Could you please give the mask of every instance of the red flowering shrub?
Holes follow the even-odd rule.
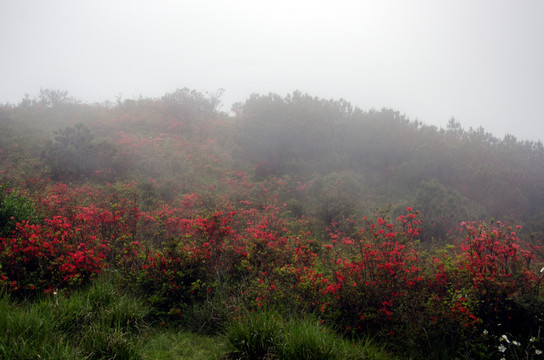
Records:
[[[137,207],[127,204],[111,206],[111,210],[99,208],[92,204],[85,207],[76,207],[75,222],[85,224],[86,228],[110,246],[111,251],[107,253],[107,259],[108,263],[114,263],[119,257],[123,247],[134,239],[137,226],[137,222],[141,214]]]
[[[83,223],[73,224],[64,217],[56,216],[51,219],[45,219],[44,224],[31,224],[27,221],[23,221],[17,224],[16,230],[11,237],[0,238],[0,280],[8,291],[21,296],[25,296],[44,291],[47,292],[63,288],[69,288],[89,282],[104,266],[104,260],[108,251],[108,246],[97,238]]]
[[[173,241],[169,246],[161,251],[148,254],[135,278],[135,290],[145,296],[149,304],[153,306],[156,315],[178,314],[180,307],[199,301],[206,297],[206,292],[211,289],[206,282],[206,275],[202,259],[191,255],[186,252]],[[134,277],[127,274],[126,281]]]
[[[316,263],[318,255],[315,251],[315,243],[303,236],[281,237],[265,228],[265,225],[261,225],[261,231],[253,231],[250,241],[247,264],[248,268],[247,277],[248,285],[243,294],[249,306],[253,309],[264,307],[274,307],[287,313],[308,312],[316,312],[321,306],[322,290],[329,282],[319,270]]]
[[[541,267],[512,230],[499,223],[485,224],[463,223],[466,236],[459,244],[429,255],[419,248],[420,227],[419,213],[410,208],[392,222],[383,214],[361,221],[345,218],[345,223],[331,225],[328,243],[309,231],[311,222],[302,217],[296,220],[285,217],[287,205],[279,206],[276,189],[286,186],[278,180],[243,189],[256,192],[246,200],[237,200],[234,205],[226,196],[188,194],[145,212],[139,209],[133,184],[121,184],[98,187],[83,186],[74,188],[61,184],[50,186],[43,197],[36,201],[47,218],[42,224],[18,223],[15,233],[0,239],[0,284],[8,290],[22,296],[42,291],[72,287],[90,281],[106,264],[114,266],[122,272],[125,282],[139,292],[155,309],[156,314],[178,317],[199,306],[213,307],[214,316],[222,310],[221,319],[229,318],[232,310],[272,308],[284,314],[312,313],[335,327],[351,334],[370,334],[404,346],[410,341],[431,347],[431,352],[444,346],[471,353],[480,344],[482,329],[495,336],[501,333],[535,336],[539,327],[544,325],[538,318],[542,304],[540,290],[544,275],[539,273]]]
[[[389,336],[403,330],[407,323],[416,320],[412,317],[421,310],[422,300],[419,295],[424,284],[424,275],[420,255],[414,243],[419,234],[418,225],[420,221],[417,213],[408,208],[408,214],[399,216],[394,224],[378,216],[376,222],[366,219],[366,225],[352,236],[331,232],[332,244],[324,247],[329,252],[326,265],[330,270],[331,276],[330,283],[323,291],[323,298],[326,304],[323,309],[325,317],[348,330]]]
[[[487,224],[470,222],[462,224],[466,236],[461,245],[462,252],[460,256],[459,273],[464,284],[478,300],[475,313],[489,331],[494,329],[498,332],[510,331],[516,333],[535,334],[541,324],[534,323],[540,315],[531,310],[535,305],[535,301],[541,303],[539,296],[540,280],[537,275],[540,270],[542,264],[537,265],[533,252],[524,248],[514,229],[499,222]]]
[[[77,187],[71,187],[61,183],[57,183],[48,187],[43,195],[37,200],[43,212],[51,217],[62,216],[71,224],[75,224],[84,231],[86,236],[94,236],[109,247],[105,261],[109,264],[114,264],[122,254],[125,247],[135,241],[140,232],[142,212],[136,207],[134,183],[110,185],[102,187],[84,185]]]
[[[535,291],[536,276],[531,267],[534,256],[531,252],[522,248],[520,240],[511,227],[504,226],[500,221],[495,224],[488,225],[484,223],[462,223],[464,230],[467,234],[461,246],[463,253],[461,267],[468,275],[474,289],[489,299],[497,296],[502,300],[510,297],[527,295]]]
[[[179,228],[172,227],[170,231],[174,231],[179,235],[167,243],[163,243],[160,249],[142,248],[139,243],[125,248],[118,264],[125,275],[127,282],[133,282],[136,290],[146,296],[158,315],[171,314],[179,315],[181,309],[191,304],[200,302],[212,296],[215,288],[227,281],[232,282],[238,275],[241,260],[247,255],[239,244],[239,238],[231,225],[236,212],[215,212],[206,217],[197,217],[193,219],[186,219],[178,218],[171,224],[178,224]],[[139,264],[140,268],[134,268],[134,264]]]
[[[459,349],[472,358],[477,358],[495,348],[492,339],[505,334],[513,334],[517,339],[538,337],[539,330],[544,324],[542,318],[542,308],[544,304],[539,293],[540,281],[536,275],[541,268],[541,264],[537,265],[532,252],[525,249],[522,242],[511,228],[499,222],[490,224],[470,222],[461,224],[466,236],[455,249],[451,247],[451,253],[443,249],[441,255],[428,258],[426,271],[429,275],[426,286],[422,288],[428,299],[422,312],[428,320],[427,324],[423,321],[418,325],[424,334],[418,341],[430,343],[431,351],[440,351],[439,347]]]

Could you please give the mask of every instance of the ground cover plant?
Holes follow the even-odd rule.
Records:
[[[122,294],[116,289],[112,279],[106,280],[102,278],[94,283],[90,288],[74,292],[68,297],[61,292],[53,292],[30,303],[14,303],[5,293],[0,301],[2,334],[0,342],[0,357],[7,359],[29,359],[48,358],[69,359],[82,358],[97,359],[114,358],[135,359],[140,358],[142,344],[139,336],[145,332],[148,325],[146,318],[149,310],[139,299]]]
[[[344,102],[324,101],[296,93],[286,98],[251,96],[234,119],[216,111],[216,104],[197,92],[181,90],[162,98],[129,101],[110,107],[69,104],[75,119],[58,117],[50,139],[39,141],[45,123],[33,124],[31,120],[62,113],[60,108],[40,108],[38,104],[3,108],[1,124],[22,139],[29,137],[35,140],[19,148],[1,136],[0,253],[0,277],[3,335],[0,346],[3,356],[78,358],[131,358],[193,356],[170,344],[182,340],[194,344],[194,357],[255,358],[468,358],[472,359],[541,358],[544,347],[543,249],[540,234],[540,165],[544,157],[538,144],[493,140],[480,133],[463,131],[454,123],[443,133],[409,121],[390,111],[364,113]],[[385,141],[384,128],[396,142],[387,157],[377,151],[384,145],[371,142],[344,150],[326,135],[356,141],[343,131],[364,128]],[[447,157],[452,167],[440,170],[437,158],[419,162],[408,138],[431,147],[436,139],[443,139],[459,158]],[[487,158],[504,167],[492,190],[478,189],[480,177],[499,176],[483,162],[475,164],[469,156],[484,141]],[[512,200],[514,212],[496,195],[507,186],[517,188],[519,198]],[[499,155],[517,163],[511,168],[526,170],[523,177],[513,177],[510,166],[497,160]],[[258,125],[266,122],[272,133],[257,133]],[[218,344],[215,352],[200,351],[210,343]],[[487,215],[503,215],[504,221],[490,220]],[[78,117],[95,120],[77,126]],[[85,155],[97,158],[84,167]],[[428,165],[436,171],[430,178]],[[470,158],[470,167],[461,167]]]

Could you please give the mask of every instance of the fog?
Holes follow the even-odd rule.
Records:
[[[40,88],[64,90],[84,102],[97,102],[142,96],[159,97],[178,88],[187,87],[212,93],[224,88],[223,111],[229,111],[232,103],[243,101],[252,93],[276,93],[283,95],[297,90],[324,98],[343,98],[364,110],[390,108],[404,113],[408,117],[444,128],[452,116],[466,128],[481,126],[499,138],[508,133],[521,139],[544,140],[544,2],[537,0],[507,1],[422,1],[251,1],[245,0],[223,1],[58,1],[16,1],[0,0],[0,103],[18,103],[27,93],[32,97],[39,93]]]

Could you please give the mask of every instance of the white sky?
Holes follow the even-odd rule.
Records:
[[[544,0],[385,0],[368,1],[272,0],[148,0],[0,0],[0,103],[18,103],[26,93],[37,97],[40,89],[67,90],[69,94],[85,102],[98,102],[139,96],[158,97],[184,87],[212,93],[221,88],[225,89],[223,110],[228,111],[233,102],[244,101],[252,92],[285,94],[298,90],[323,98],[344,98],[364,110],[387,108],[398,110],[413,120],[444,127],[452,116],[467,129],[481,127],[499,137],[509,132],[520,139],[544,140]]]

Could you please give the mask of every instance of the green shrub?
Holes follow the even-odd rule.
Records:
[[[8,192],[9,183],[7,183],[0,186],[0,237],[10,235],[15,229],[16,223],[25,220],[35,223],[39,221],[40,217],[33,201],[28,197],[20,194],[16,191]]]

